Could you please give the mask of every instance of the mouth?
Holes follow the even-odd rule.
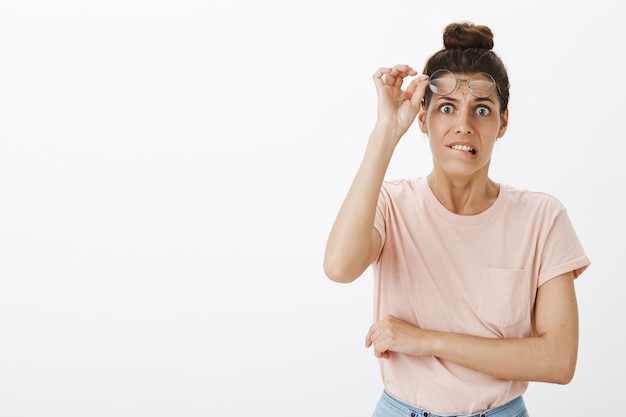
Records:
[[[456,150],[468,152],[474,155],[476,154],[476,150],[473,148],[469,146],[465,145],[452,145],[451,148]]]

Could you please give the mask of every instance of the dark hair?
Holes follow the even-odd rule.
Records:
[[[445,28],[443,36],[444,48],[434,54],[427,60],[423,73],[429,75],[440,69],[446,69],[454,73],[465,74],[471,74],[479,72],[485,72],[491,75],[497,83],[500,101],[501,112],[505,111],[508,105],[510,85],[506,68],[499,56],[492,51],[494,43],[493,34],[489,27],[468,22],[450,24]],[[431,91],[427,87],[424,99],[425,106],[428,106],[431,96]]]

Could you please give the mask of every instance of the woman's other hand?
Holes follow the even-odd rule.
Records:
[[[375,357],[388,359],[390,356],[390,352],[402,353],[412,355],[423,355],[427,354],[425,347],[426,337],[428,332],[395,317],[391,315],[389,315],[371,326],[367,335],[365,346],[368,347],[373,346]]]

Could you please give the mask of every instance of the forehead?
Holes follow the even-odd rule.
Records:
[[[472,81],[476,80],[493,82],[493,78],[488,74],[484,72],[468,73],[454,73],[450,71],[437,71],[431,75],[431,80],[443,79],[442,80]]]
[[[438,71],[432,74],[430,81],[430,87],[432,92],[446,96],[460,89],[462,91],[469,89],[474,96],[481,97],[488,97],[495,91],[495,83],[493,79],[489,74],[482,72],[469,74],[467,73],[453,73],[449,71]]]

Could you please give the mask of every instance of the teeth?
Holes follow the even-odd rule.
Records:
[[[466,151],[474,153],[476,151],[472,148],[466,145],[453,145],[452,148],[456,150]]]

